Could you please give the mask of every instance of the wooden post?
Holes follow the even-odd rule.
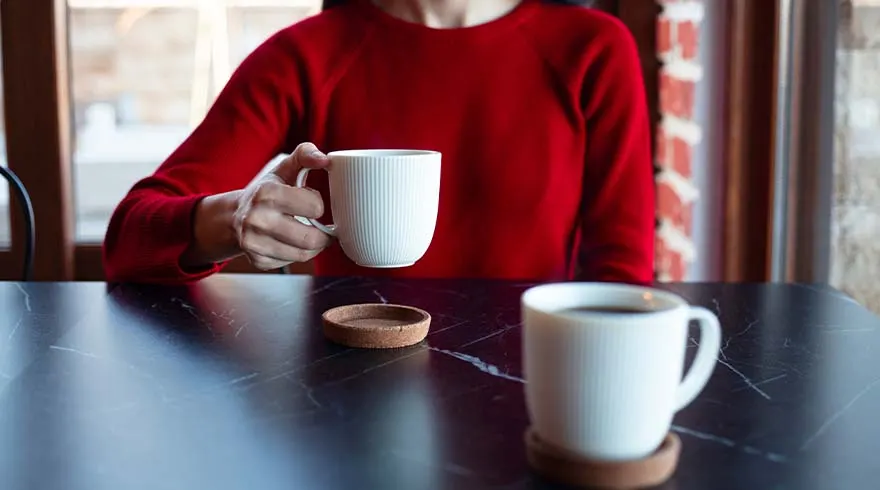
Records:
[[[0,24],[2,39],[7,155],[9,166],[21,179],[32,197],[36,221],[35,280],[71,280],[73,276],[74,229],[73,198],[71,182],[71,118],[68,63],[67,8],[65,0],[7,0],[0,3]],[[17,257],[23,249],[24,239],[20,231],[21,221],[16,205],[12,214],[12,247]]]

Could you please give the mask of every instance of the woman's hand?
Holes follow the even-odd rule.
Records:
[[[261,270],[277,269],[291,263],[309,261],[329,245],[331,237],[315,227],[301,223],[295,217],[319,219],[324,213],[323,199],[317,191],[293,186],[299,171],[303,168],[319,169],[325,167],[329,162],[328,158],[311,143],[305,143],[298,146],[292,155],[281,162],[269,173],[246,188],[239,196],[238,207],[233,216],[233,225],[240,249],[255,267]]]

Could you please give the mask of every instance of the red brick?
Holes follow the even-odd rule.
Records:
[[[682,202],[681,198],[669,184],[665,182],[661,182],[657,184],[657,211],[659,216],[667,221],[673,226],[680,230],[688,237],[692,237],[692,204]]]
[[[680,91],[679,96],[679,116],[686,119],[692,119],[694,115],[696,88],[695,83],[691,81],[680,81],[678,87]]]
[[[671,281],[683,281],[687,271],[687,264],[681,254],[667,248],[664,240],[658,237],[655,241],[655,267],[657,275],[667,275]]]
[[[658,128],[656,136],[655,149],[655,160],[660,167],[666,167],[670,162],[669,152],[672,147],[668,137],[665,133],[662,128]]]
[[[672,24],[669,19],[660,17],[658,20],[657,25],[657,50],[659,54],[664,54],[670,52],[672,49],[673,44],[672,33]]]
[[[698,53],[699,35],[699,27],[695,22],[690,21],[676,23],[676,43],[680,46],[682,58],[686,60],[692,60],[696,58]]]
[[[669,158],[671,167],[676,172],[681,175],[690,178],[692,174],[692,163],[693,149],[691,145],[680,138],[672,138],[670,142],[671,150],[671,158]]]
[[[670,258],[669,256],[672,252],[667,249],[666,246],[665,241],[658,236],[655,240],[655,260],[654,260],[656,272],[659,274],[668,272],[669,267]]]
[[[673,115],[685,119],[691,119],[694,113],[695,95],[696,88],[694,82],[685,80],[681,80],[666,73],[662,73],[659,81],[660,109],[661,113]]]
[[[681,210],[680,219],[677,225],[680,226],[685,235],[689,238],[693,238],[693,209],[694,207],[693,203],[688,203],[683,205]]]
[[[669,269],[666,271],[669,276],[671,281],[681,282],[685,279],[687,268],[684,260],[680,253],[670,253],[670,260]]]
[[[659,109],[661,113],[670,113],[675,103],[674,98],[677,92],[676,81],[674,78],[662,72],[659,78]]]
[[[660,217],[670,221],[674,224],[678,221],[681,214],[682,202],[680,198],[673,188],[667,182],[659,182],[657,185],[657,211]]]

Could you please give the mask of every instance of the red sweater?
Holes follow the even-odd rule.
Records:
[[[636,47],[627,29],[617,19],[595,10],[526,0],[506,16],[479,26],[456,29],[435,29],[394,18],[366,0],[355,0],[351,5],[334,8],[280,31],[255,50],[237,69],[203,121],[155,173],[136,184],[114,212],[104,244],[104,264],[109,281],[180,283],[193,281],[222,270],[223,264],[197,271],[183,270],[178,262],[191,241],[193,208],[203,196],[245,187],[275,155],[292,152],[299,142],[312,141],[323,151],[366,148],[409,148],[438,150],[443,153],[440,204],[435,236],[426,255],[411,268],[368,269],[355,266],[335,244],[314,259],[317,275],[388,275],[402,277],[496,278],[547,281],[572,279],[645,283],[652,281],[655,208],[649,125],[643,81]],[[309,181],[327,197],[325,172],[316,172]]]

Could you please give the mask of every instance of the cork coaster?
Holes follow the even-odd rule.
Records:
[[[326,311],[323,315],[323,332],[329,340],[349,347],[373,349],[401,348],[413,345],[422,341],[427,335],[431,319],[430,315],[423,310],[407,306],[387,304],[358,304],[338,307]]]
[[[631,461],[592,461],[578,458],[550,446],[542,441],[530,427],[525,434],[528,462],[535,471],[546,478],[569,486],[615,490],[636,489],[658,486],[667,481],[675,472],[681,450],[681,439],[675,434],[670,432],[655,453],[644,459]]]

